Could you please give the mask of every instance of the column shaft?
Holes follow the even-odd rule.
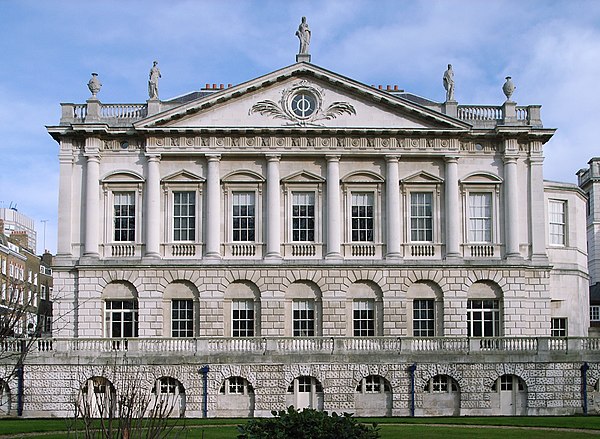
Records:
[[[504,157],[505,177],[505,224],[506,246],[506,257],[516,257],[520,255],[519,244],[518,204],[518,191],[517,168],[517,161],[516,157]]]
[[[279,164],[280,156],[276,155],[269,155],[267,158],[267,249],[266,258],[281,258],[281,244],[280,225],[281,221],[280,202],[280,177]]]
[[[458,177],[458,157],[446,157],[445,200],[446,236],[446,257],[460,257],[460,209]]]
[[[340,242],[341,234],[341,216],[340,193],[339,156],[327,156],[327,204],[327,251],[326,258],[330,258],[337,259],[341,258],[341,246]]]
[[[145,225],[146,231],[146,244],[145,255],[148,257],[160,257],[160,173],[159,168],[160,156],[156,155],[149,155],[147,161],[147,174],[146,207]]]
[[[386,258],[391,259],[398,259],[402,257],[401,248],[401,225],[400,202],[400,189],[399,180],[398,157],[391,156],[386,158],[387,162],[386,197],[387,237],[387,253]]]
[[[61,144],[61,151],[59,155],[59,194],[58,225],[57,256],[67,257],[72,256],[72,231],[71,227],[72,221],[72,186],[73,164],[73,159],[71,143],[62,139]]]
[[[84,255],[98,257],[99,231],[99,219],[100,215],[99,208],[99,154],[90,153],[87,157],[86,167],[85,210],[85,232]]]
[[[221,236],[220,223],[221,218],[220,199],[220,155],[207,155],[208,166],[207,167],[207,185],[206,222],[206,237],[205,241],[206,245],[206,257],[213,258],[221,258],[220,243]]]

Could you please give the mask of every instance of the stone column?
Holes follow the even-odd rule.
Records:
[[[458,157],[445,157],[446,166],[445,173],[445,207],[446,229],[446,258],[453,258],[460,257],[460,208],[459,188],[458,179]]]
[[[340,156],[327,156],[327,247],[326,259],[341,259],[341,218],[340,189],[339,162]]]
[[[145,257],[160,258],[160,173],[159,169],[160,159],[160,155],[156,154],[147,154],[147,174],[146,197],[146,209],[145,222],[146,236]]]
[[[280,155],[267,155],[267,246],[267,252],[264,258],[273,259],[281,259],[281,244],[280,225],[281,221],[280,190],[280,174],[279,167]]]
[[[87,159],[86,164],[85,210],[85,231],[84,256],[99,257],[98,247],[99,245],[99,220],[100,216],[99,205],[99,168],[100,158],[99,153],[100,139],[91,137],[86,138],[85,155]]]
[[[531,233],[532,259],[547,262],[546,245],[546,218],[543,212],[545,212],[543,173],[543,163],[544,159],[541,153],[542,144],[538,141],[533,141],[531,145],[532,154],[529,159],[529,179],[530,193],[529,197],[531,201],[529,214],[531,219]]]
[[[398,160],[398,156],[386,156],[387,165],[386,188],[386,206],[387,228],[387,250],[386,259],[401,259],[402,255],[401,250],[401,237],[400,190],[399,177]]]
[[[505,209],[505,225],[506,247],[506,257],[511,258],[520,257],[519,242],[518,200],[517,160],[517,157],[506,157],[505,155],[504,160],[505,189],[504,193]]]
[[[57,257],[68,257],[72,256],[72,231],[71,227],[72,221],[72,188],[73,158],[72,145],[70,140],[61,140],[59,158],[59,194],[58,225]]]
[[[221,156],[217,154],[213,155],[206,155],[207,161],[207,188],[206,219],[206,236],[205,241],[206,245],[205,256],[208,258],[221,258],[220,244],[221,234],[220,226],[222,214],[220,206],[221,202],[220,192],[220,162]]]

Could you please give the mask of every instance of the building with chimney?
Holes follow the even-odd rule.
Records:
[[[463,104],[454,100],[452,72],[446,72],[447,100],[439,103],[393,87],[372,87],[312,63],[308,54],[300,53],[296,63],[235,86],[210,86],[173,99],[159,99],[157,83],[152,85],[149,101],[138,104],[101,103],[98,74],[89,81],[91,96],[84,104],[63,103],[61,119],[47,130],[57,143],[60,167],[58,252],[54,265],[54,319],[61,318],[51,343],[43,340],[28,356],[24,413],[30,416],[67,416],[93,392],[115,402],[121,380],[134,369],[148,376],[145,391],[176,404],[175,414],[189,416],[264,416],[290,405],[371,416],[486,415],[557,415],[593,411],[598,394],[600,340],[588,338],[589,314],[584,192],[575,185],[543,181],[543,150],[555,131],[542,125],[540,105],[516,105],[510,77],[504,86],[506,100],[498,106]],[[116,361],[126,361],[115,374],[105,368]]]

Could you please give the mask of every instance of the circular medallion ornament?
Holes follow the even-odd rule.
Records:
[[[316,111],[317,105],[317,101],[316,97],[312,93],[307,90],[303,90],[296,93],[292,96],[290,104],[292,112],[299,118],[304,119],[308,118]]]

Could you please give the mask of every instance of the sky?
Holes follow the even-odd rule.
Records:
[[[162,75],[159,91],[162,100],[203,88],[206,83],[238,84],[294,63],[299,44],[294,35],[302,16],[306,16],[312,33],[310,49],[312,63],[369,85],[398,85],[401,89],[439,102],[446,98],[441,79],[448,63],[455,71],[455,96],[459,104],[501,105],[505,99],[501,89],[505,76],[511,76],[517,88],[512,98],[519,105],[541,104],[544,126],[558,130],[544,148],[544,179],[576,183],[576,171],[587,166],[589,158],[600,155],[596,133],[600,123],[600,1],[594,0],[337,0],[126,0],[0,0],[0,207],[14,207],[36,221],[39,254],[45,248],[56,253],[58,182],[58,144],[48,135],[45,126],[59,124],[61,103],[84,103],[90,94],[86,84],[95,71],[103,85],[98,97],[104,103],[141,103],[146,102],[148,73],[153,61],[158,60]]]

